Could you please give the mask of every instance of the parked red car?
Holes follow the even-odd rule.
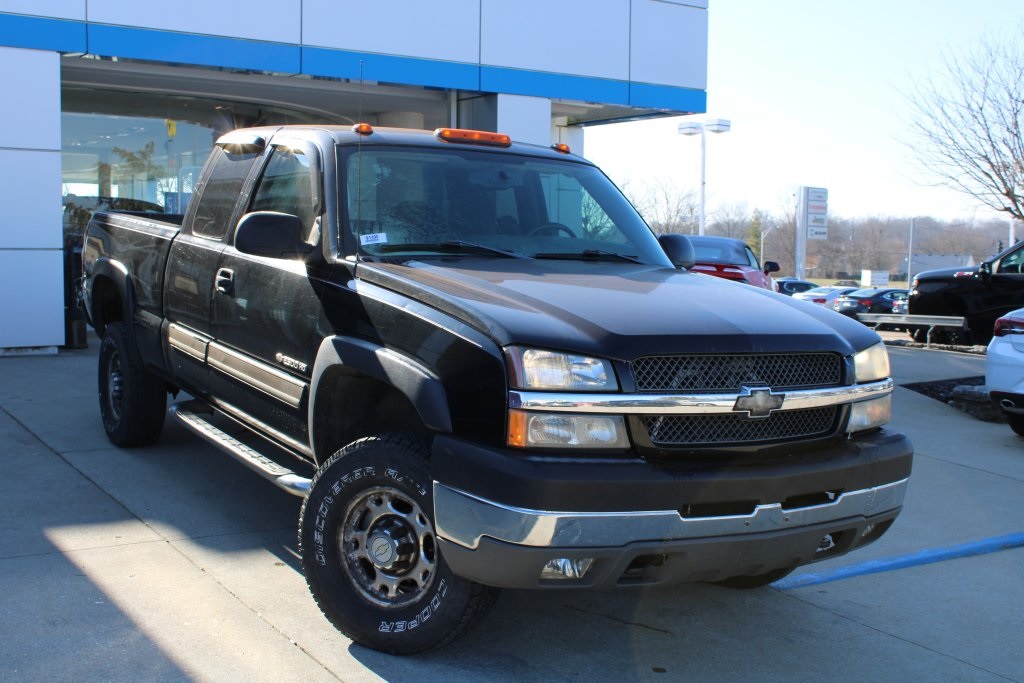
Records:
[[[695,255],[695,264],[692,269],[694,271],[748,284],[774,291],[779,291],[770,274],[780,270],[779,264],[773,261],[765,261],[763,269],[759,264],[757,258],[746,243],[738,239],[714,236],[689,236]]]

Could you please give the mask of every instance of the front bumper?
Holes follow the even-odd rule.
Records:
[[[877,539],[886,531],[901,509],[911,466],[912,448],[904,436],[881,431],[789,458],[776,458],[766,465],[666,470],[642,461],[567,461],[557,458],[528,458],[500,450],[473,446],[447,436],[434,442],[434,495],[435,521],[441,552],[455,573],[487,585],[518,588],[595,587],[725,579],[732,576],[762,574],[839,555]],[[593,559],[591,569],[580,578],[560,579],[542,578],[542,569],[553,560]]]

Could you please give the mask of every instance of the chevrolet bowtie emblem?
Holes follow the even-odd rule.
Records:
[[[785,394],[776,394],[766,387],[760,387],[754,388],[742,386],[740,395],[735,402],[733,410],[737,412],[745,412],[751,418],[766,418],[774,411],[781,408],[785,399]]]

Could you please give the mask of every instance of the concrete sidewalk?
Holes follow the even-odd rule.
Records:
[[[154,447],[124,451],[112,448],[101,430],[96,398],[96,339],[90,349],[45,357],[0,358],[0,457],[6,475],[0,483],[0,680],[395,680],[501,681],[560,680],[835,680],[1024,681],[1020,644],[1024,626],[1024,548],[795,588],[738,592],[707,585],[595,593],[506,591],[495,609],[472,634],[445,650],[416,658],[394,658],[354,646],[323,619],[305,587],[296,556],[295,528],[301,503],[168,422],[164,438]],[[916,448],[915,472],[904,513],[886,537],[859,553],[802,569],[800,574],[861,565],[865,562],[1024,532],[1024,442],[1003,425],[981,422],[920,394],[897,388],[893,428],[909,434]],[[983,357],[895,347],[890,352],[897,384],[983,374]]]

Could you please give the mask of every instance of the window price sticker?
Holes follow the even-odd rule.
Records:
[[[373,233],[371,234],[365,234],[360,236],[360,244],[363,246],[382,244],[386,244],[388,241],[386,233]]]

